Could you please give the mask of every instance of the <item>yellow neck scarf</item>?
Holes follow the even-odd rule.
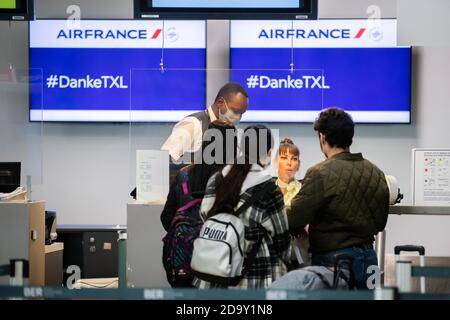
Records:
[[[289,183],[284,182],[278,178],[276,183],[280,188],[284,196],[285,207],[286,206],[290,206],[292,200],[295,196],[300,190],[301,186],[301,183],[295,179]]]

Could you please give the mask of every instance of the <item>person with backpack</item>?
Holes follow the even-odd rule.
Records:
[[[199,161],[182,168],[175,177],[170,187],[168,197],[160,218],[163,226],[167,233],[163,240],[163,263],[169,283],[174,287],[192,287],[193,276],[190,269],[190,263],[193,242],[198,235],[203,223],[199,215],[200,204],[209,178],[216,172],[224,167],[228,159],[234,159],[236,151],[236,131],[235,126],[219,119],[210,124],[205,132],[202,147],[202,157]],[[232,147],[227,149],[227,145]]]
[[[274,281],[286,273],[290,255],[290,238],[287,218],[282,194],[265,168],[269,165],[273,140],[269,129],[261,125],[247,127],[244,131],[240,147],[241,154],[233,165],[228,165],[212,176],[208,182],[200,210],[200,215],[205,221],[199,236],[195,241],[191,266],[196,276],[193,283],[197,288],[224,287],[255,288],[267,288]]]

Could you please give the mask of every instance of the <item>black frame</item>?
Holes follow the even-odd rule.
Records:
[[[34,20],[34,0],[16,0],[17,5],[17,9],[1,9],[0,7],[0,20],[26,21],[30,20]]]
[[[299,4],[299,8],[152,8],[152,0],[134,0],[134,19],[178,19],[182,20],[189,19],[196,19],[205,20],[215,19],[256,20],[266,19],[281,20],[295,20],[299,19],[306,20],[316,20],[318,16],[318,0],[298,0]],[[300,9],[300,1],[305,1],[305,9]]]

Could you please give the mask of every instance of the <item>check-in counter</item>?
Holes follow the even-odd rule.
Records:
[[[159,202],[148,203],[132,202],[127,205],[127,277],[128,287],[146,287],[169,288],[170,286],[166,279],[166,275],[162,263],[162,239],[166,233],[160,221],[160,215],[164,207],[164,201],[157,201]]]

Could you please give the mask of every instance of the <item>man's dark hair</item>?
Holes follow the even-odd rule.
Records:
[[[352,144],[352,140],[354,135],[354,123],[350,115],[343,110],[342,109],[333,107],[334,108],[329,108],[321,112],[319,116],[314,123],[314,130],[325,135],[325,139],[331,147],[347,148]]]
[[[219,90],[214,102],[216,102],[222,97],[228,101],[231,97],[240,93],[246,97],[247,98],[248,98],[248,94],[246,90],[243,87],[243,86],[238,83],[232,82],[230,82],[226,84]]]

